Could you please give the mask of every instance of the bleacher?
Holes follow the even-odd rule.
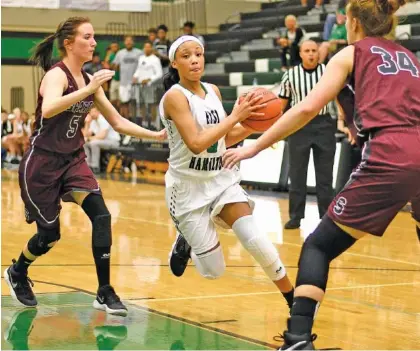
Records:
[[[338,0],[332,0],[324,6],[326,12],[320,15],[311,15],[309,9],[301,6],[299,0],[289,0],[266,3],[262,3],[260,11],[251,13],[242,13],[238,23],[228,23],[220,25],[220,32],[213,34],[204,35],[206,42],[206,66],[205,81],[218,85],[221,91],[226,112],[230,113],[237,97],[251,86],[255,84],[272,87],[281,80],[282,73],[280,69],[282,65],[279,50],[276,46],[275,39],[284,29],[284,20],[287,15],[292,14],[298,18],[298,24],[306,31],[306,37],[321,41],[325,19],[329,13],[334,13],[337,7]],[[406,5],[399,17],[400,23],[396,30],[396,37],[401,44],[417,54],[420,60],[420,1]]]
[[[254,85],[272,88],[280,82],[283,72],[281,71],[282,63],[280,57],[279,49],[276,45],[276,38],[284,29],[284,20],[287,15],[292,14],[298,18],[298,23],[305,31],[305,37],[318,41],[322,41],[322,34],[327,14],[336,12],[338,0],[332,0],[324,6],[326,13],[312,15],[310,9],[301,7],[300,0],[289,0],[261,4],[261,11],[241,14],[239,23],[226,23],[219,26],[220,32],[203,36],[206,42],[206,69],[204,81],[218,85],[223,98],[223,104],[227,113],[230,113],[238,96]],[[399,19],[400,23],[396,30],[396,36],[402,45],[417,53],[420,61],[420,1],[413,4],[408,4]],[[135,143],[133,148],[114,150],[114,152],[120,152],[138,159],[152,161],[156,152],[165,156],[164,149],[156,149],[153,143],[143,143],[139,141]]]
[[[325,13],[321,14],[312,14],[310,9],[302,7],[299,0],[287,0],[262,3],[260,12],[240,13],[240,21],[235,23],[224,23],[219,26],[219,32],[203,35],[206,42],[206,72],[202,80],[218,85],[223,98],[223,102],[226,112],[230,113],[238,96],[254,85],[272,88],[281,81],[283,64],[280,58],[280,53],[275,40],[281,32],[285,31],[284,24],[285,17],[291,14],[297,17],[299,26],[304,29],[306,38],[311,38],[317,41],[322,41],[322,34],[328,13],[333,13],[337,10],[338,0],[327,0],[324,6]],[[398,12],[400,23],[396,30],[396,36],[401,44],[417,54],[420,60],[420,0],[407,5]],[[3,32],[2,44],[11,48],[3,58],[3,63],[16,64],[27,64],[28,53],[34,42],[44,37],[48,33],[15,33]],[[157,143],[136,141],[131,143],[122,144],[120,148],[107,152],[103,154],[120,154],[150,162],[156,158],[164,160],[168,150]],[[106,48],[110,42],[116,40],[122,44],[123,34],[110,32],[106,35],[97,34],[98,50],[103,58]],[[146,36],[136,36],[137,47],[141,45]]]

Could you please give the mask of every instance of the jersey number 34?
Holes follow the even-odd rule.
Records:
[[[402,71],[406,71],[410,72],[413,77],[419,77],[419,71],[418,69],[406,52],[400,51],[396,51],[396,60],[391,53],[384,49],[380,47],[376,46],[371,46],[371,53],[382,55],[383,64],[377,66],[378,72],[384,75],[395,75]]]

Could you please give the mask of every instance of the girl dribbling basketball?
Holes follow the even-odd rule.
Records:
[[[227,117],[223,107],[219,89],[214,85],[201,82],[204,65],[204,48],[201,42],[193,36],[182,36],[173,43],[169,52],[171,70],[164,80],[166,92],[160,103],[160,114],[168,135],[170,151],[169,168],[165,178],[166,184],[166,202],[178,232],[170,258],[170,268],[177,277],[182,275],[191,257],[201,275],[209,279],[219,278],[225,270],[225,261],[216,230],[215,223],[233,230],[243,245],[261,266],[269,277],[283,294],[290,308],[293,295],[293,289],[276,249],[266,236],[260,232],[252,214],[254,204],[239,184],[240,174],[237,168],[229,170],[222,167],[222,156],[226,148],[241,141],[254,131],[238,124],[249,117],[260,118],[263,114],[254,112],[267,106],[259,103],[261,96],[250,94],[240,103],[236,104],[231,114]]]

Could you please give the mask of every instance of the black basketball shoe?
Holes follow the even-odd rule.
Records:
[[[182,235],[178,233],[176,240],[169,255],[169,266],[173,274],[178,277],[182,276],[186,268],[191,257],[191,247],[186,240]]]
[[[331,351],[342,350],[338,347],[328,348],[316,349],[313,343],[317,338],[317,334],[301,334],[303,335],[293,334],[286,331],[285,330],[284,335],[275,336],[273,340],[284,342],[284,344],[277,350],[312,350],[327,351],[327,350]]]
[[[32,290],[33,283],[28,276],[27,273],[19,273],[14,270],[14,263],[16,263],[15,259],[12,260],[13,264],[4,270],[4,278],[8,286],[9,286],[11,295],[17,302],[26,307],[33,307],[37,306],[37,301],[35,296]]]
[[[311,335],[309,334],[298,335],[296,334],[292,334],[286,331],[285,331],[283,335],[275,336],[273,340],[285,342],[278,350],[316,350],[313,341],[315,341],[317,337],[316,333]]]
[[[113,315],[126,316],[128,312],[126,307],[121,301],[119,297],[115,292],[114,288],[110,285],[106,285],[99,288],[97,294],[96,298],[93,303],[93,307],[96,309],[105,311],[108,313]]]

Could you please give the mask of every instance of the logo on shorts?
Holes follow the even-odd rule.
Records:
[[[24,210],[25,214],[25,218],[28,222],[29,220],[29,211],[25,206],[25,212]]]
[[[333,208],[333,212],[337,215],[341,215],[344,211],[345,207],[347,203],[347,199],[341,196],[336,200],[336,202]]]

